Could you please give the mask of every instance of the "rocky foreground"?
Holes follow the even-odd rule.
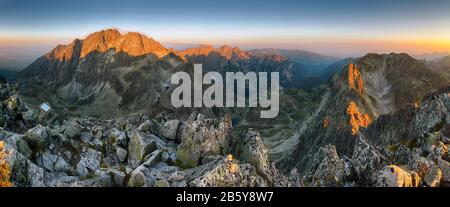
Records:
[[[180,120],[164,112],[155,117],[151,117],[141,114],[124,118],[105,120],[93,118],[81,118],[71,117],[64,113],[46,112],[29,107],[20,98],[14,86],[2,84],[0,88],[1,103],[0,156],[0,178],[2,186],[47,186],[51,187],[88,186],[108,187],[119,186],[137,187],[232,186],[386,186],[413,187],[426,186],[433,187],[450,185],[450,157],[448,151],[450,139],[445,136],[450,104],[449,94],[445,91],[432,95],[420,106],[397,120],[399,113],[378,119],[373,125],[376,132],[364,131],[347,138],[356,139],[352,156],[340,156],[334,145],[327,145],[319,149],[313,156],[313,161],[303,169],[304,173],[300,176],[296,167],[287,175],[281,174],[270,160],[267,148],[258,131],[251,129],[246,130],[238,137],[232,135],[232,125],[230,117],[226,116],[220,120],[210,119],[197,112],[192,113],[187,120]],[[402,132],[393,125],[394,121],[399,125],[407,123]],[[399,134],[409,135],[408,139],[392,139]],[[378,141],[384,137],[391,137],[390,141]]]
[[[450,139],[448,138],[450,126],[450,87],[428,96],[422,104],[410,109],[401,110],[397,112],[379,117],[367,130],[363,130],[351,138],[356,139],[351,157],[338,154],[335,146],[328,144],[312,156],[313,160],[307,168],[302,184],[309,186],[364,186],[387,187],[450,187],[450,158],[449,151]]]
[[[297,185],[281,174],[268,159],[268,151],[257,131],[249,129],[236,138],[231,135],[232,129],[231,120],[228,116],[219,121],[210,119],[197,112],[191,114],[188,120],[182,121],[163,113],[153,119],[141,114],[126,118],[106,120],[91,118],[74,118],[66,117],[53,111],[46,112],[29,108],[21,101],[14,87],[7,84],[1,85],[3,127],[0,132],[2,159],[2,180],[9,180],[4,186],[48,186],[52,187],[67,186],[117,186],[140,187],[229,186],[292,186]]]

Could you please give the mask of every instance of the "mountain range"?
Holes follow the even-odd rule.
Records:
[[[450,92],[449,57],[432,61],[418,60],[405,53],[377,54],[371,53],[358,58],[338,59],[300,50],[260,49],[247,51],[236,47],[222,46],[217,48],[207,45],[179,50],[167,48],[153,39],[134,32],[123,34],[113,28],[93,33],[66,45],[59,45],[39,58],[18,74],[18,88],[2,83],[3,124],[8,145],[18,148],[20,162],[28,163],[26,173],[14,168],[14,178],[18,184],[26,186],[37,184],[34,178],[17,176],[41,169],[44,173],[42,185],[53,186],[95,186],[105,182],[105,173],[109,185],[118,186],[403,186],[445,186],[450,183],[449,128]],[[202,63],[204,71],[230,72],[280,72],[280,116],[270,120],[259,120],[258,109],[252,108],[232,109],[211,108],[177,109],[171,106],[170,95],[175,86],[170,84],[170,76],[179,70],[193,74],[193,63]],[[32,111],[45,101],[55,109],[49,113]]]
[[[165,98],[170,89],[169,79],[171,74],[177,71],[193,71],[193,63],[201,62],[205,72],[213,70],[223,73],[230,71],[253,71],[280,72],[282,87],[297,87],[307,76],[307,67],[301,63],[293,61],[279,54],[250,51],[245,51],[235,47],[224,46],[217,48],[206,45],[195,48],[190,48],[178,51],[166,48],[156,41],[141,34],[132,32],[123,34],[114,29],[108,29],[88,35],[83,41],[78,39],[67,45],[59,45],[24,69],[20,74],[24,83],[24,94],[42,101],[45,99],[62,106],[70,107],[70,104],[78,104],[83,103],[90,105],[90,109],[99,115],[104,114],[110,115],[123,109],[129,109],[133,111],[151,106],[159,105],[166,106],[170,105]],[[310,59],[317,59],[317,64],[326,58],[316,54],[308,55],[309,53],[302,51],[299,56],[306,55]]]

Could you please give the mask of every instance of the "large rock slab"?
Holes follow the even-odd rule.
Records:
[[[132,134],[130,140],[130,142],[128,148],[128,162],[132,168],[135,168],[140,165],[145,157],[146,156],[154,151],[158,149],[164,148],[165,144],[160,138],[150,133],[145,133],[135,130]]]
[[[226,116],[218,123],[211,119],[207,119],[203,114],[194,111],[190,116],[182,131],[181,138],[181,143],[178,147],[176,157],[180,165],[187,168],[196,167],[201,161],[204,158],[211,155],[218,155],[225,154],[228,150],[229,144],[232,137],[231,133],[232,125],[230,116]]]
[[[38,166],[21,154],[15,149],[8,145],[6,145],[5,148],[8,153],[8,155],[6,158],[11,170],[11,178],[14,186],[25,187],[27,186],[32,187],[44,187],[45,185],[43,181],[44,174],[44,170]]]
[[[413,183],[414,179],[412,178],[411,174],[399,167],[395,165],[391,165],[384,167],[380,172],[380,174],[377,180],[377,182],[376,186],[381,187],[418,187],[418,183]]]

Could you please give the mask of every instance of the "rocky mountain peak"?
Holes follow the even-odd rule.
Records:
[[[169,53],[169,50],[167,49],[158,42],[142,34],[135,32],[129,32],[125,34],[121,34],[117,29],[107,29],[89,34],[84,40],[76,40],[69,44],[65,45],[59,45],[45,56],[48,59],[55,59],[59,61],[63,61],[68,60],[79,53],[79,58],[83,58],[93,52],[99,52],[104,53],[113,48],[117,52],[124,52],[131,56],[139,56],[149,54],[154,54],[159,57],[163,57]]]
[[[209,45],[202,45],[198,47],[190,48],[180,51],[179,54],[181,57],[194,56],[207,56],[212,53],[217,53],[222,56],[229,60],[233,58],[234,57],[238,59],[247,59],[251,56],[247,53],[249,52],[244,51],[237,47],[232,47],[225,45],[222,46],[218,48],[214,48],[213,46]]]
[[[201,55],[206,56],[210,53],[214,51],[215,49],[213,46],[209,45],[200,45],[199,47],[189,48],[186,49],[179,52],[180,56],[184,58],[184,57],[189,56],[199,56]]]
[[[85,39],[83,43],[83,47],[81,51],[80,57],[83,57],[93,51],[105,52],[110,49],[114,49],[118,52],[121,51],[126,53],[132,56],[138,56],[147,54],[152,53],[160,57],[165,56],[168,52],[168,50],[158,42],[139,33],[135,32],[129,32],[123,35],[118,31],[114,29],[108,29],[97,32],[90,35]]]
[[[84,57],[88,54],[94,51],[104,52],[111,48],[115,47],[115,44],[122,36],[118,30],[114,29],[106,29],[108,30],[104,30],[97,32],[93,33],[89,35],[84,39],[83,44],[81,51],[80,58]]]
[[[227,45],[224,45],[219,48],[218,47],[218,52],[229,59],[231,59],[235,54],[238,59],[248,59],[249,55],[248,53],[244,51],[237,47],[231,47]]]

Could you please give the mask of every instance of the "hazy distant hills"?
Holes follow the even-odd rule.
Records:
[[[0,78],[4,79],[5,80],[15,80],[17,78],[18,72],[13,70],[4,69],[0,68]]]
[[[450,80],[450,56],[447,56],[428,62],[427,65],[430,69],[440,74]]]
[[[262,49],[251,50],[250,53],[257,55],[267,55],[269,54],[278,55],[291,60],[294,61],[299,62],[305,65],[318,66],[326,66],[331,64],[339,60],[339,58],[330,56],[326,56],[316,53],[303,50],[294,50],[296,49],[291,50],[285,49],[264,48]]]
[[[450,52],[432,52],[434,53],[431,53],[415,54],[411,56],[417,59],[420,60],[434,61],[450,55]]]
[[[263,49],[251,50],[250,53],[256,55],[263,56],[272,55],[280,57],[302,64],[305,68],[305,75],[310,76],[320,76],[323,72],[326,67],[334,63],[340,59],[340,58],[330,56],[326,56],[316,53],[303,50],[293,50],[281,49],[265,48]]]
[[[5,69],[18,71],[22,70],[44,53],[48,51],[52,47],[42,46],[16,46],[18,47],[6,46],[0,45],[0,68]]]

